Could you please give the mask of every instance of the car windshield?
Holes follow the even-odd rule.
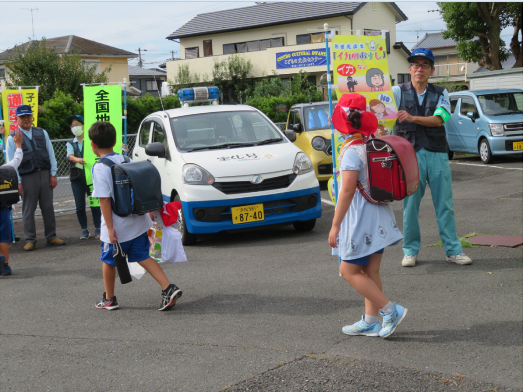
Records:
[[[284,140],[272,123],[256,111],[231,111],[200,114],[171,118],[170,121],[176,145],[181,150],[190,152],[191,151],[211,149],[223,149],[274,143]]]
[[[478,95],[479,102],[483,111],[486,115],[494,115],[522,113],[523,111],[523,92],[511,92],[509,93],[502,93],[492,94]]]
[[[329,129],[328,116],[329,108],[329,104],[319,104],[312,106],[308,107],[304,107],[304,118],[306,127],[305,128],[306,131],[310,131],[324,129]]]

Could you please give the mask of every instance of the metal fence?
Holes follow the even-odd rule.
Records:
[[[53,201],[55,212],[62,212],[75,210],[75,204],[69,178],[69,162],[67,159],[67,151],[66,144],[69,139],[60,139],[56,140],[51,140],[57,162],[57,172],[56,176],[58,181],[57,187],[54,189],[53,196]],[[128,135],[127,134],[128,154],[130,157],[135,146],[136,134]],[[22,213],[22,201],[13,207],[13,219],[21,219]],[[4,162],[3,153],[4,152],[0,151],[1,162]],[[35,215],[41,215],[41,211],[38,207]]]
[[[67,159],[67,151],[66,144],[69,139],[51,140],[57,162],[57,172],[56,176],[58,181],[57,187],[54,189],[53,196],[53,201],[55,212],[62,212],[75,210],[75,203],[69,179],[69,162]],[[132,152],[134,148],[137,134],[127,135],[127,142],[129,150],[127,155],[132,156]],[[22,201],[14,206],[13,211],[13,218],[16,220],[22,217]],[[275,123],[282,131],[286,129],[286,123],[282,122]],[[3,151],[0,150],[0,158],[2,163],[4,162]],[[37,208],[35,215],[41,215],[41,210]]]

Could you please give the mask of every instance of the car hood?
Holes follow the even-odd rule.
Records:
[[[516,114],[504,115],[500,115],[496,116],[492,115],[485,116],[488,122],[495,124],[504,123],[522,123],[523,113],[518,113]]]
[[[195,164],[207,170],[215,177],[229,177],[250,175],[292,170],[297,153],[301,151],[291,143],[279,143],[260,146],[214,150],[206,150],[187,153],[183,153],[181,156],[185,163],[191,164]]]
[[[331,133],[330,129],[321,129],[323,130],[319,130],[309,131],[305,132],[305,135],[310,139],[311,139],[317,136],[321,136],[329,140],[331,139]]]

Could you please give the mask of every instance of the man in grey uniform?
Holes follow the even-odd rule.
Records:
[[[56,227],[53,200],[53,190],[57,185],[56,171],[57,167],[54,151],[47,132],[41,128],[32,126],[33,118],[31,107],[27,105],[21,105],[16,110],[18,128],[22,131],[23,137],[22,147],[23,151],[23,159],[18,169],[19,183],[19,191],[22,196],[23,202],[22,210],[24,229],[27,242],[23,250],[30,251],[36,248],[35,210],[39,203],[44,222],[44,228],[47,245],[54,246],[65,245],[65,242],[56,236]],[[16,147],[11,133],[7,140],[7,155],[9,161],[13,159]]]

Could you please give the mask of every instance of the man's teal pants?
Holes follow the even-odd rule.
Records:
[[[403,234],[404,238],[403,251],[405,255],[418,255],[420,250],[421,240],[418,218],[421,200],[424,195],[427,182],[430,188],[434,205],[440,237],[447,256],[453,256],[462,253],[462,246],[456,232],[456,226],[453,208],[452,181],[447,153],[442,153],[430,152],[424,149],[422,149],[416,153],[419,169],[419,189],[411,196],[404,199],[403,206]]]

